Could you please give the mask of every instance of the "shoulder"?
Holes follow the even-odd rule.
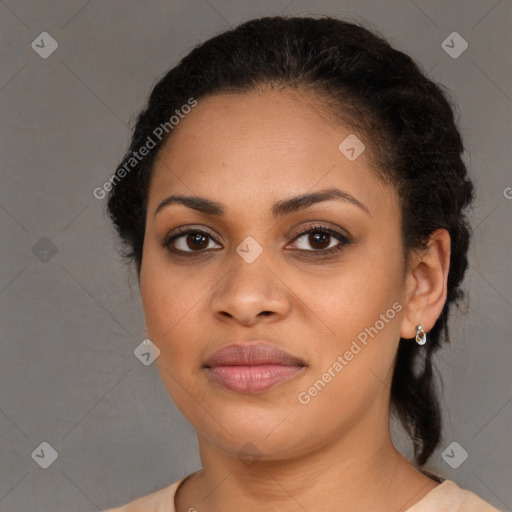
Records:
[[[471,491],[460,488],[456,483],[450,480],[445,480],[431,491],[421,500],[405,512],[500,512],[500,511]]]
[[[168,486],[153,493],[134,500],[120,507],[106,510],[105,512],[175,512],[174,501],[174,497],[179,484],[185,479],[182,479]]]
[[[461,511],[466,512],[499,512],[497,509],[474,493],[470,491],[459,488],[459,491],[461,499]]]

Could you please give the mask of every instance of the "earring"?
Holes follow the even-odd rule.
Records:
[[[426,332],[420,324],[419,326],[418,324],[416,333],[415,340],[419,345],[424,345],[426,342]]]

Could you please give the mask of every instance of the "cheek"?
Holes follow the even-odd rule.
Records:
[[[386,320],[396,317],[396,310],[391,309],[393,305],[401,295],[401,280],[402,282],[400,255],[389,251],[373,251],[360,248],[344,265],[332,271],[332,275],[304,282],[304,292],[303,296],[306,303],[311,306],[330,329],[330,333],[334,338],[347,340],[351,339],[366,328],[374,325],[391,308]]]
[[[209,280],[208,276],[184,267],[171,267],[166,259],[148,249],[146,259],[141,269],[140,290],[148,335],[161,352],[157,362],[164,379],[162,370],[166,369],[174,376],[188,375],[199,367],[201,345],[207,338],[207,331],[202,336],[203,323],[200,316],[208,299],[208,290],[215,285],[216,279]]]
[[[370,402],[381,391],[386,393],[386,387],[392,375],[391,371],[400,337],[400,322],[403,306],[400,302],[402,273],[401,258],[398,250],[373,250],[364,248],[330,280],[320,283],[311,284],[307,294],[308,302],[328,327],[327,337],[319,337],[318,351],[315,356],[315,370],[312,383],[319,378],[323,381],[322,374],[330,368],[336,376],[328,386],[329,390],[317,401],[327,406],[330,400],[341,399],[348,409]],[[325,375],[325,380],[329,379],[330,375]]]
[[[140,285],[141,297],[148,329],[155,337],[160,337],[171,329],[189,314],[193,314],[194,306],[205,292],[198,287],[193,274],[183,267],[172,267],[165,257],[165,253],[159,248],[149,247],[144,251],[143,263],[141,268]]]
[[[351,275],[339,281],[337,286],[322,297],[308,294],[314,301],[322,318],[329,327],[329,338],[319,337],[313,361],[312,372],[302,387],[300,404],[309,401],[303,410],[312,418],[319,416],[332,418],[332,423],[352,421],[375,407],[382,409],[386,407],[395,356],[399,341],[400,323],[402,306],[396,299],[399,295],[393,278],[374,280],[374,274],[366,272]]]
[[[157,265],[155,261],[147,257],[145,270],[141,273],[141,295],[148,334],[153,343],[159,348],[160,354],[155,363],[165,387],[177,406],[189,420],[193,419],[189,416],[191,404],[189,393],[195,388],[194,384],[200,365],[199,343],[201,338],[197,332],[200,327],[194,316],[204,293],[197,293],[197,286],[192,285],[189,279],[177,270],[171,271],[164,265]]]
[[[171,338],[180,325],[187,322],[179,321],[186,318],[189,307],[183,293],[183,287],[177,283],[173,273],[171,273],[153,257],[149,249],[145,254],[141,270],[140,285],[140,290],[147,331],[150,338],[163,352],[168,344],[167,340]]]

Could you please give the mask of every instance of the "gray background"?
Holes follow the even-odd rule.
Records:
[[[197,43],[248,18],[264,14],[322,13],[355,18],[385,35],[396,46],[417,59],[431,78],[448,85],[460,108],[460,123],[468,153],[467,160],[479,194],[472,216],[475,237],[470,256],[471,269],[467,275],[469,302],[452,319],[452,344],[443,351],[438,363],[444,380],[443,408],[446,420],[445,440],[427,466],[477,493],[503,511],[512,509],[510,424],[512,408],[510,341],[511,289],[512,174],[510,161],[512,89],[510,53],[512,6],[510,1],[324,1],[286,0],[262,1],[182,0],[167,1],[75,0],[46,2],[7,0],[0,2],[0,118],[1,167],[0,210],[1,244],[0,296],[0,511],[94,511],[117,505],[160,488],[201,467],[193,429],[174,406],[161,383],[155,365],[145,367],[132,353],[143,338],[143,317],[136,281],[119,262],[112,230],[104,216],[105,201],[96,200],[91,193],[113,173],[128,144],[130,129],[155,80]],[[468,459],[452,470],[440,454],[454,440],[468,452]],[[455,30],[470,44],[467,50],[455,60],[440,45]],[[45,440],[58,452],[58,459],[45,470],[30,455]],[[60,46],[45,60],[30,45],[45,30]]]

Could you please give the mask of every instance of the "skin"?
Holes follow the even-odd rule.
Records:
[[[400,338],[414,338],[419,323],[429,332],[445,304],[451,239],[445,229],[434,232],[426,251],[414,252],[404,261],[399,200],[394,189],[384,184],[370,165],[368,149],[351,162],[337,148],[352,130],[340,123],[333,123],[323,114],[319,99],[310,92],[284,89],[201,97],[196,107],[178,125],[158,155],[148,195],[148,208],[140,284],[148,336],[162,352],[155,362],[170,396],[197,432],[202,468],[181,485],[175,498],[176,512],[191,510],[213,512],[231,510],[262,511],[376,510],[391,511],[406,510],[438,485],[406,460],[394,447],[389,432],[389,396],[394,361]],[[236,341],[263,339],[306,361],[306,368],[294,378],[260,394],[250,395],[228,391],[211,381],[203,368],[205,358],[221,347]],[[298,401],[298,393],[308,390],[365,329],[373,325],[396,301],[403,307],[306,406]],[[271,208],[276,201],[332,187],[348,192],[367,208],[368,212],[347,201],[326,200],[275,220]],[[224,205],[223,217],[199,212],[180,204],[171,204],[155,215],[156,207],[171,194],[202,196]],[[333,235],[322,246],[309,236],[296,237],[299,229],[320,223],[349,236],[351,242],[327,257],[314,256],[323,250],[341,244]],[[161,245],[166,236],[185,224],[210,232],[201,252],[183,235],[173,246],[187,252],[180,256]],[[255,239],[264,251],[249,264],[235,250],[247,236]],[[259,459],[250,464],[236,453],[251,454]]]

